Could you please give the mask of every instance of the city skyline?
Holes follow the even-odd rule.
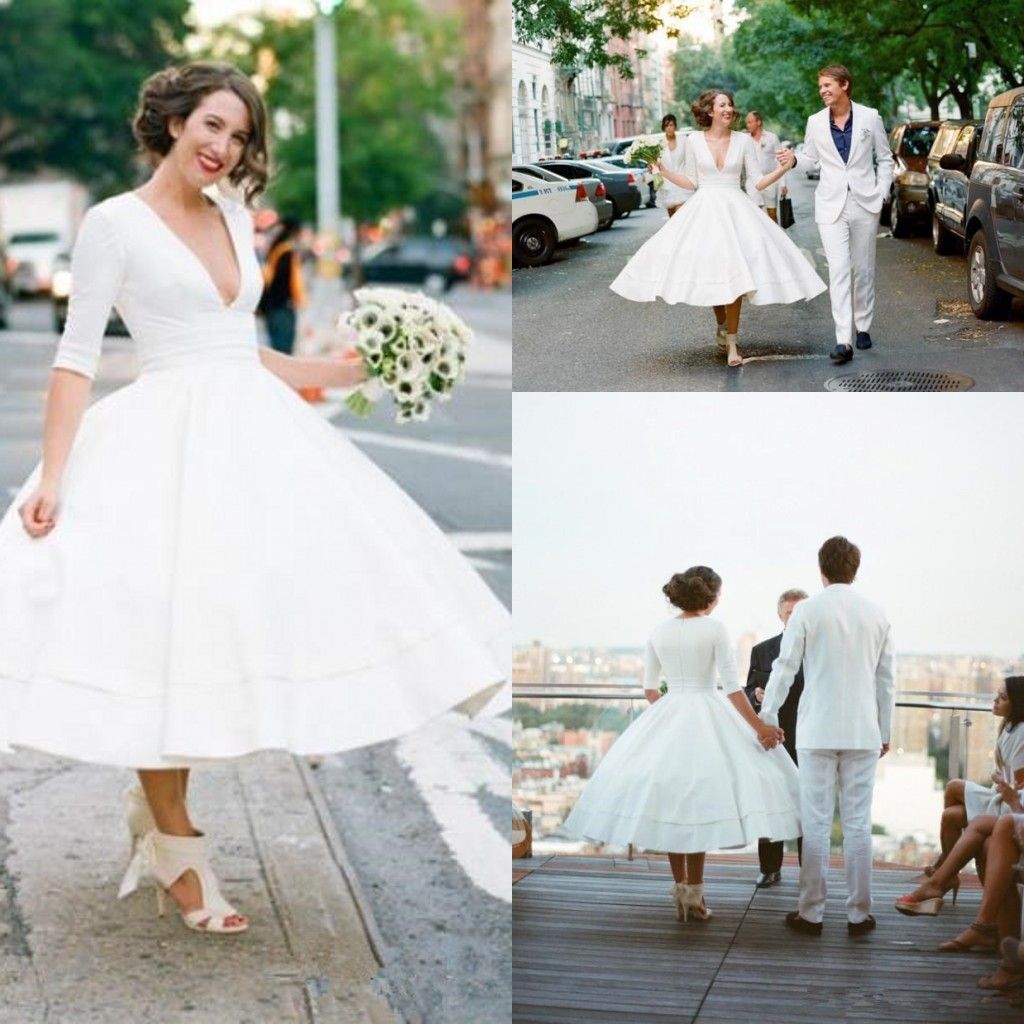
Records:
[[[779,632],[774,602],[789,587],[820,591],[815,552],[824,538],[841,532],[861,546],[864,560],[855,586],[887,608],[899,651],[1018,658],[1024,648],[1019,632],[1019,597],[1024,585],[1024,542],[1012,513],[1024,506],[1024,483],[1012,467],[1018,463],[1024,415],[1011,395],[908,395],[896,405],[884,395],[804,396],[797,418],[786,395],[640,395],[578,394],[569,406],[555,394],[515,394],[516,519],[515,644],[541,640],[550,647],[637,647],[659,621],[673,613],[659,591],[671,573],[695,564],[709,564],[723,576],[722,600],[716,613],[735,639],[749,631],[761,639]]]

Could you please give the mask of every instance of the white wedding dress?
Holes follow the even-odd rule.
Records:
[[[683,173],[699,187],[690,199],[636,252],[610,286],[618,294],[633,301],[646,302],[660,298],[669,304],[682,303],[698,306],[727,305],[741,295],[754,305],[795,302],[812,298],[828,289],[811,262],[760,206],[754,186],[763,175],[751,137],[733,131],[722,170],[717,168],[703,132],[693,132],[686,138]],[[745,172],[748,196],[740,187],[741,171]]]
[[[735,657],[724,627],[714,619],[677,617],[660,624],[648,643],[645,688],[657,689],[663,673],[668,690],[621,734],[599,765],[564,824],[567,833],[620,846],[631,844],[653,851],[691,853],[749,845],[762,837],[781,840],[800,836],[798,772],[782,745],[765,752],[755,733],[716,686],[716,670],[728,693],[739,691]]]
[[[86,213],[72,257],[73,290],[67,326],[53,364],[94,376],[110,307],[116,306],[137,345],[141,371],[136,380],[92,404],[84,414],[62,477],[56,527],[42,539],[29,538],[16,511],[39,481],[37,464],[0,522],[0,749],[29,748],[94,763],[158,768],[270,749],[319,754],[373,743],[407,732],[508,675],[509,614],[443,534],[401,489],[259,360],[254,310],[263,288],[250,215],[240,203],[216,192],[240,272],[240,292],[227,303],[200,260],[143,199],[130,191],[101,202]]]

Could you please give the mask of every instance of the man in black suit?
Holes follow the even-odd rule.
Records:
[[[759,713],[764,695],[764,688],[770,676],[773,663],[780,653],[782,633],[752,647],[749,672],[745,691],[755,710]],[[802,666],[796,675],[790,692],[779,713],[779,725],[785,732],[784,746],[794,762],[798,762],[796,744],[797,709],[804,684]],[[761,889],[780,883],[784,849],[783,841],[774,842],[762,837],[758,845],[760,872],[756,884]],[[777,611],[784,629],[796,604],[809,597],[803,590],[793,589],[784,592],[779,598]],[[802,844],[798,838],[798,858],[802,852]]]

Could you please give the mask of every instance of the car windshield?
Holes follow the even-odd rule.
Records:
[[[59,238],[58,234],[54,232],[47,232],[37,231],[35,232],[24,232],[13,234],[9,240],[9,244],[50,243],[57,242]]]
[[[935,126],[925,125],[927,126],[908,126],[904,133],[901,151],[903,155],[914,156],[927,156],[930,150],[937,131]]]

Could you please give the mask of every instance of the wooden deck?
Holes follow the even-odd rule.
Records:
[[[757,863],[708,858],[704,894],[715,915],[709,923],[677,922],[670,895],[671,877],[665,860],[559,856],[514,862],[518,877],[513,886],[513,1024],[683,1024],[830,1024],[843,1021],[916,1022],[931,1024],[982,1024],[1024,1021],[1024,1011],[1011,1007],[1005,998],[976,988],[976,980],[996,967],[993,954],[941,954],[934,947],[971,922],[981,896],[976,882],[966,880],[955,909],[947,904],[938,918],[905,918],[892,909],[896,896],[913,888],[914,871],[875,867],[873,880],[875,931],[868,936],[850,940],[846,931],[844,876],[840,867],[830,869],[830,892],[822,937],[799,936],[783,927],[783,915],[797,906],[797,869],[788,856],[782,884],[766,891],[753,889]]]

